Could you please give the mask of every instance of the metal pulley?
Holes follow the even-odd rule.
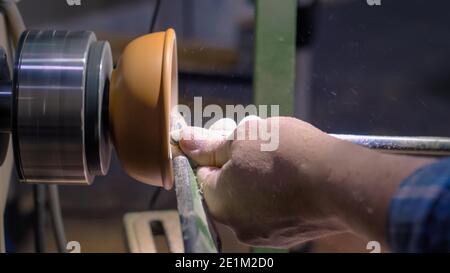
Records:
[[[13,143],[17,168],[20,178],[28,182],[90,183],[95,175],[105,175],[108,171],[112,149],[108,132],[107,105],[108,88],[112,70],[112,58],[110,46],[107,42],[98,41],[92,32],[84,31],[26,31],[21,37],[18,49],[13,82],[12,127]]]
[[[107,175],[110,163],[113,141],[123,166],[130,176],[149,184],[171,188],[173,184],[169,140],[170,106],[176,104],[177,84],[176,40],[174,30],[146,35],[131,42],[125,50],[112,77],[113,65],[110,43],[97,40],[95,34],[89,31],[78,31],[32,30],[23,32],[18,45],[12,83],[1,68],[7,66],[6,59],[0,59],[0,88],[0,133],[12,133],[15,160],[20,180],[35,183],[90,184],[96,176]]]

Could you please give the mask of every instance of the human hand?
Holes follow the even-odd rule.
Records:
[[[329,136],[311,125],[296,119],[282,117],[265,119],[251,119],[240,123],[236,129],[228,122],[219,121],[209,129],[194,127],[186,127],[181,131],[179,145],[183,152],[200,166],[197,172],[198,180],[211,214],[216,220],[232,228],[240,241],[253,245],[277,247],[287,247],[328,234],[341,232],[347,229],[336,219],[327,194],[327,184],[332,172],[333,157],[329,155],[338,145],[344,145],[341,141]],[[272,135],[279,134],[278,148],[273,151],[262,151],[261,147],[268,140],[259,134],[252,141],[251,130],[255,128],[277,128],[279,132],[271,131]],[[232,137],[228,137],[232,131]],[[229,124],[224,126],[217,125]]]

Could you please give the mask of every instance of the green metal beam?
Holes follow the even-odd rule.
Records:
[[[255,46],[255,58],[253,92],[255,105],[279,105],[280,109],[280,115],[285,116],[292,116],[294,113],[295,69],[297,0],[256,0]],[[258,248],[252,248],[252,252],[263,253],[288,252],[284,249]]]
[[[295,52],[297,0],[256,0],[255,48],[254,85],[254,101],[256,105],[280,105],[280,115],[293,115],[294,111],[295,69]]]

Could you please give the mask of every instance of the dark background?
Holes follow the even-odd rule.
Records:
[[[311,14],[313,19],[311,44],[301,50],[307,50],[312,58],[311,67],[311,100],[308,120],[326,132],[369,134],[450,136],[450,2],[443,0],[383,0],[380,7],[369,7],[365,0],[345,1],[321,1]],[[182,103],[190,104],[195,96],[203,96],[204,103],[231,104],[250,103],[252,95],[252,73],[254,7],[252,1],[240,0],[163,0],[156,27],[157,31],[173,26],[178,34],[180,65],[180,97]],[[156,188],[136,182],[124,174],[115,157],[110,174],[97,180],[89,187],[61,186],[61,196],[68,240],[80,240],[84,251],[122,252],[126,250],[122,221],[123,213],[147,210]],[[147,32],[155,1],[83,0],[81,7],[69,7],[64,0],[23,0],[18,4],[28,28],[84,29],[95,31],[99,39],[110,40],[116,61],[124,45],[132,39]],[[30,186],[15,183],[10,194],[15,197],[9,208],[9,221],[10,251],[32,251],[32,234],[23,215],[29,212],[32,204]],[[326,240],[316,244],[315,251],[366,251],[364,242],[346,237]],[[174,192],[162,191],[153,209],[168,209],[176,207]],[[232,246],[229,250],[243,250]]]

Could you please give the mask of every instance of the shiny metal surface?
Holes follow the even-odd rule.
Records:
[[[5,82],[1,80],[0,81],[0,133],[4,133],[9,134],[9,133],[11,129],[11,113],[10,115],[11,109],[12,98],[11,85],[11,81]]]
[[[12,84],[10,78],[10,72],[8,64],[7,57],[6,53],[4,49],[0,47],[0,133],[9,133],[11,129],[11,112],[12,96],[12,92],[11,88]],[[8,147],[8,142],[1,144]],[[9,134],[6,138],[9,139]]]
[[[88,183],[92,181],[92,176],[87,169],[87,165],[85,153],[84,118],[84,103],[86,79],[86,70],[89,46],[97,39],[92,32],[82,31],[37,31],[33,30],[24,33],[18,49],[20,53],[16,65],[16,76],[14,90],[16,98],[15,105],[16,118],[13,133],[16,143],[16,155],[20,157],[18,166],[21,179],[28,182]]]
[[[373,149],[391,153],[397,153],[415,155],[442,156],[450,156],[450,138],[442,137],[414,137],[392,136],[383,136],[361,135],[331,134],[331,136]]]
[[[113,68],[112,54],[109,43],[104,41],[97,41],[92,43],[90,47],[87,68],[87,74],[85,102],[85,139],[86,155],[88,164],[88,168],[92,175],[106,175],[109,169],[112,150],[112,144],[110,140],[109,127],[109,115],[108,111],[109,97],[109,85]]]
[[[11,124],[11,112],[12,96],[10,74],[7,57],[5,50],[0,46],[0,166],[2,165],[6,158],[8,152],[10,136]]]

